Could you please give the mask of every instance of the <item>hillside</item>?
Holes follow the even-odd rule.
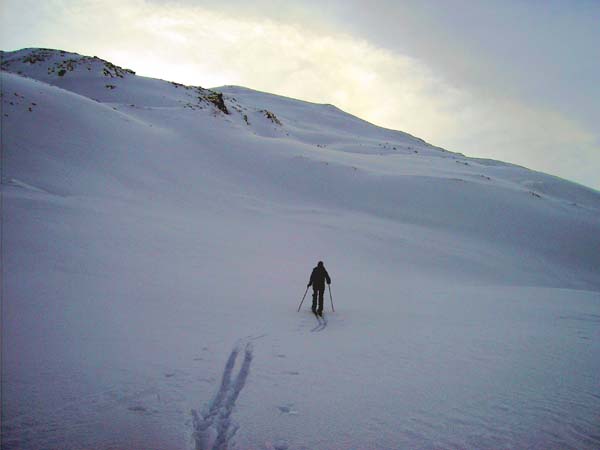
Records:
[[[207,89],[147,78],[103,60],[56,50],[28,49],[2,53],[2,237],[3,275],[2,448],[465,448],[531,447],[594,448],[600,444],[595,425],[600,404],[594,379],[600,368],[600,193],[573,183],[508,163],[476,159],[441,149],[402,132],[380,128],[335,108],[232,86]],[[310,290],[300,313],[296,313],[312,268],[322,259],[332,276],[333,314],[327,299],[324,321],[310,314]]]

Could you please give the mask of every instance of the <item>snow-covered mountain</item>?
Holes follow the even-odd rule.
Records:
[[[143,77],[101,59],[56,50],[28,49],[2,53],[2,448],[506,448],[598,448],[598,376],[600,364],[600,193],[555,177],[502,162],[470,158],[431,145],[406,133],[380,128],[329,105],[315,104],[232,86],[207,89]],[[310,314],[310,290],[300,313],[296,312],[316,261],[323,260],[332,278],[324,320]]]

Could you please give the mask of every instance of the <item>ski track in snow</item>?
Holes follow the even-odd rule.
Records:
[[[220,388],[214,398],[203,413],[199,414],[196,410],[192,410],[195,446],[197,450],[226,450],[240,426],[232,423],[230,417],[237,399],[245,384],[248,376],[253,355],[253,348],[251,343],[246,343],[244,350],[244,355],[241,367],[236,377],[232,381],[232,373],[238,356],[241,351],[241,344],[237,345],[229,355],[222,377]]]

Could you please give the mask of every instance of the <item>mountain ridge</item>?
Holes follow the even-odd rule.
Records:
[[[461,153],[451,152],[443,148],[435,146],[405,132],[381,127],[365,120],[343,111],[334,105],[315,103],[260,91],[245,87],[228,85],[207,89],[197,86],[187,86],[175,82],[138,76],[133,70],[120,67],[108,61],[95,56],[91,57],[63,50],[42,48],[26,48],[14,51],[0,51],[0,63],[2,70],[19,74],[72,91],[72,87],[62,81],[67,78],[81,65],[87,65],[86,70],[91,71],[89,64],[97,63],[96,69],[101,69],[103,78],[120,80],[130,75],[152,83],[166,83],[174,88],[192,92],[184,103],[181,98],[175,98],[170,102],[170,106],[183,104],[189,108],[199,107],[197,100],[202,99],[201,103],[211,103],[222,111],[221,100],[215,97],[224,93],[230,97],[229,102],[236,101],[235,93],[250,93],[267,98],[275,98],[286,103],[293,103],[327,108],[331,108],[352,121],[390,134],[391,138],[405,138],[415,143],[409,150],[417,149],[421,146],[464,159],[482,163],[491,162],[495,165],[502,164],[532,170],[512,163],[485,158],[467,157]],[[83,91],[79,93],[95,100],[110,103],[114,98],[103,96],[99,99],[90,92]],[[48,63],[45,68],[48,73],[32,70],[32,66],[44,63]],[[587,190],[598,192],[590,188],[555,176],[555,178],[575,184]],[[117,89],[116,85],[106,83],[103,87],[109,91]],[[64,70],[63,74],[59,75],[60,70]],[[381,150],[386,150],[382,144]]]
[[[448,153],[445,149],[433,146],[418,138],[404,132],[380,127],[343,111],[333,105],[314,103],[259,91],[239,86],[223,86],[219,88],[207,89],[196,86],[187,86],[174,82],[143,77],[139,77],[133,70],[122,68],[100,58],[87,56],[61,50],[32,48],[28,48],[10,52],[2,52],[2,61],[1,65],[3,70],[23,75],[64,88],[68,90],[73,90],[73,86],[66,81],[75,76],[80,69],[91,71],[91,66],[95,66],[96,76],[100,73],[107,82],[103,85],[109,92],[98,93],[97,91],[92,93],[80,90],[80,94],[106,103],[119,97],[111,98],[112,91],[117,90],[120,80],[132,76],[157,83],[167,83],[176,89],[190,90],[207,98],[218,94],[220,89],[231,96],[230,100],[235,102],[235,93],[242,89],[245,93],[252,92],[260,96],[275,98],[286,103],[294,103],[300,105],[307,105],[332,109],[346,119],[365,127],[388,133],[392,139],[396,138],[407,139],[418,145]],[[170,102],[171,105],[183,102],[178,98]],[[134,100],[127,99],[121,102],[126,103]],[[210,102],[216,105],[213,98]],[[95,82],[99,82],[97,76]],[[185,103],[191,107],[191,103]]]
[[[339,151],[379,155],[399,153],[418,155],[421,151],[428,155],[454,159],[458,163],[467,167],[471,164],[484,166],[523,169],[525,173],[539,173],[507,162],[488,159],[472,158],[431,145],[421,139],[400,131],[383,128],[347,113],[332,105],[314,103],[263,92],[240,86],[226,86],[210,89],[139,76],[132,70],[122,68],[102,59],[56,49],[27,48],[11,52],[0,52],[2,70],[26,76],[82,95],[105,104],[135,107],[180,107],[192,109],[212,108],[213,114],[223,113],[236,123],[250,128],[253,133],[266,137],[289,138],[323,149],[330,146]],[[571,185],[561,190],[572,192],[568,200],[578,204],[577,196],[592,199],[599,193],[592,189],[558,177],[547,175],[547,179]],[[525,188],[530,186],[532,195],[551,195],[558,190],[538,181],[532,182],[526,181]],[[324,124],[328,127],[325,133],[319,133],[317,129]],[[481,178],[487,181],[488,175],[482,173]],[[315,120],[305,120],[311,115],[315,116]],[[356,139],[364,141],[356,146]],[[283,115],[277,109],[285,111]]]

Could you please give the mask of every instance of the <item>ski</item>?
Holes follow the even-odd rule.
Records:
[[[321,331],[325,329],[327,325],[327,320],[326,320],[324,315],[319,315],[318,313],[314,312],[313,311],[313,315],[317,318],[318,324],[310,331],[313,332],[317,332]]]

